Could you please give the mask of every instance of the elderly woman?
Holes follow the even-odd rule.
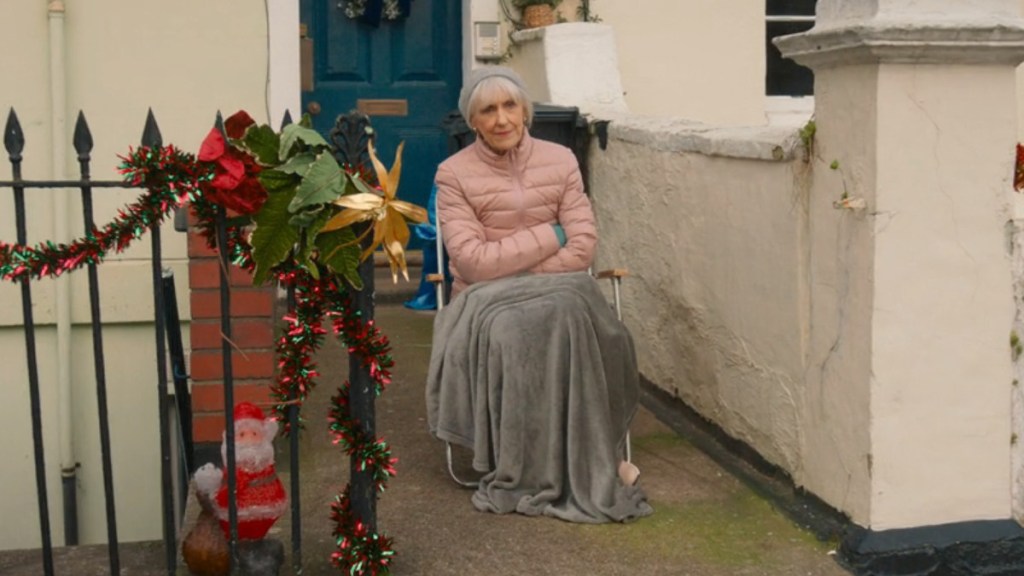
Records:
[[[473,449],[475,468],[485,473],[472,500],[478,510],[551,516],[578,522],[626,521],[652,513],[636,483],[639,471],[622,457],[626,433],[637,404],[637,372],[632,341],[586,270],[592,263],[597,241],[595,220],[574,155],[564,146],[532,138],[528,131],[533,109],[520,76],[506,67],[484,67],[470,74],[460,95],[459,108],[477,137],[474,143],[442,163],[437,170],[438,215],[454,278],[451,304],[437,316],[427,393],[428,421],[436,437]]]

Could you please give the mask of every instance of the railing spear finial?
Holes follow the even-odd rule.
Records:
[[[11,161],[16,163],[21,161],[22,157],[21,154],[24,147],[24,135],[16,113],[12,107],[10,110],[4,130],[4,144]]]
[[[141,141],[141,145],[151,148],[159,148],[163,146],[162,137],[151,107],[148,111],[146,122]]]
[[[83,112],[79,111],[73,135],[73,144],[78,156],[79,162],[87,162],[90,158],[91,151],[93,147],[93,140],[90,129],[88,125]]]

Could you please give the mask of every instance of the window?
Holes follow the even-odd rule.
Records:
[[[808,96],[813,94],[813,71],[783,57],[772,41],[774,37],[807,31],[814,26],[816,0],[766,0],[766,95],[771,96]]]

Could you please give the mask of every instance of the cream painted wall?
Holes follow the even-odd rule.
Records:
[[[69,146],[67,173],[78,174],[70,139],[78,109],[85,112],[94,136],[93,178],[116,179],[117,156],[139,143],[147,109],[153,109],[165,142],[195,152],[219,109],[228,114],[242,107],[263,122],[273,108],[276,126],[281,109],[298,107],[298,62],[268,63],[269,41],[279,56],[291,50],[298,37],[298,9],[281,0],[222,3],[199,0],[125,2],[117,0],[66,0],[66,110],[66,136]],[[160,537],[156,382],[148,236],[101,268],[102,300],[119,529],[122,541]],[[7,2],[0,24],[0,67],[6,80],[0,86],[0,111],[15,107],[26,135],[24,177],[47,178],[54,172],[50,162],[52,112],[46,0]],[[6,489],[0,508],[26,521],[0,526],[0,549],[38,546],[39,540],[26,377],[19,290],[5,283],[0,288],[0,362],[12,368],[7,381],[8,399],[0,407],[0,419],[10,423],[12,442],[0,443],[1,483]],[[82,543],[105,540],[92,365],[85,274],[72,274],[71,290],[73,323],[72,360],[75,447],[82,465],[78,482]],[[38,341],[51,521],[55,543],[63,542],[54,364],[57,356],[52,328],[41,326]],[[180,312],[188,318],[185,238],[166,225],[163,236],[164,261],[176,270]],[[54,231],[50,193],[29,193],[30,242],[52,237]],[[137,192],[96,192],[96,222],[111,220],[120,206],[133,200]],[[56,306],[52,281],[34,283],[36,322],[53,323]],[[13,242],[14,230],[10,190],[0,190],[0,238]],[[71,204],[72,231],[76,237],[82,233],[80,202]],[[268,36],[268,12],[295,19],[294,23],[275,21],[275,35]],[[0,179],[10,177],[9,164],[1,162]]]
[[[872,430],[874,459],[872,525],[881,529],[978,519],[1004,519],[1010,516],[1010,441],[1009,410],[1012,375],[1008,342],[1013,320],[1012,282],[1006,247],[1009,180],[987,176],[1005,173],[1008,159],[979,152],[1013,148],[1014,75],[1005,66],[969,66],[882,66],[878,99],[878,184],[875,227],[875,319],[872,336]],[[958,417],[950,418],[949,406],[957,406]]]
[[[765,122],[764,59],[764,4],[748,0],[644,0],[640,3],[617,0],[593,0],[590,5],[593,12],[614,29],[626,102],[634,114],[680,117],[718,125],[759,125]]]
[[[764,36],[764,4],[747,0],[644,0],[642,4],[617,0],[591,0],[591,14],[613,28],[626,106],[635,114],[684,118],[711,124],[737,126],[766,124]],[[512,51],[511,66],[525,71],[527,65],[517,65],[520,61],[539,62],[545,60],[535,53],[542,49],[536,42],[526,42]],[[472,5],[474,19],[488,19],[500,13],[497,0],[464,0],[464,7]],[[566,0],[557,8],[562,21],[577,22],[578,0]],[[540,93],[548,93],[543,79],[537,76],[530,85],[539,87]],[[466,50],[466,68],[480,66]],[[471,30],[467,20],[465,30]]]

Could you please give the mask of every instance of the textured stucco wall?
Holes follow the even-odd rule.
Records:
[[[795,482],[850,516],[854,522],[878,530],[1010,517],[1010,394],[1013,378],[1007,342],[1013,316],[1006,224],[1010,219],[1008,156],[997,153],[1010,148],[1014,137],[1013,69],[997,66],[853,66],[820,70],[817,131],[810,155],[797,146],[794,160],[786,156],[795,135],[761,129],[723,129],[675,120],[613,117],[607,150],[591,147],[591,188],[601,230],[600,267],[626,266],[633,274],[626,284],[626,322],[635,333],[643,374],[792,474]]]
[[[870,429],[871,327],[873,308],[873,235],[867,211],[838,210],[834,205],[846,193],[849,198],[872,202],[875,188],[876,158],[874,154],[876,111],[863,96],[877,87],[877,76],[870,66],[818,71],[817,103],[819,112],[811,160],[810,214],[806,238],[807,263],[806,274],[808,349],[806,374],[808,431],[805,448],[805,467],[801,478],[808,489],[864,527],[870,525],[870,483],[872,462]]]
[[[801,245],[807,218],[807,197],[798,191],[804,169],[801,160],[770,160],[793,145],[792,134],[710,130],[702,125],[624,117],[611,122],[608,149],[591,148],[591,191],[598,217],[601,241],[598,267],[627,267],[631,274],[624,286],[624,318],[637,340],[640,364],[643,375],[681,398],[736,437],[748,442],[769,460],[799,475],[803,439],[805,311],[801,271],[804,265]]]
[[[66,174],[77,175],[77,159],[70,143],[77,111],[84,110],[94,139],[92,177],[117,180],[118,157],[140,141],[147,109],[155,113],[165,142],[195,152],[219,108],[227,114],[244,107],[257,119],[266,121],[270,105],[278,110],[298,100],[296,69],[279,61],[276,97],[268,95],[268,22],[264,2],[228,3],[186,0],[166,4],[109,0],[66,0],[64,21],[66,74],[64,139],[68,148]],[[100,269],[115,482],[120,537],[123,541],[160,538],[159,473],[155,355],[148,237]],[[6,2],[0,20],[0,112],[16,108],[27,139],[23,169],[25,178],[47,179],[60,170],[52,164],[51,78],[47,0]],[[22,520],[0,525],[0,548],[37,547],[39,541],[25,355],[19,292],[14,285],[0,284],[0,362],[9,367],[0,417],[10,434],[0,446],[0,485],[5,486],[0,505],[8,517]],[[91,345],[85,274],[71,275],[73,434],[79,469],[79,508],[82,543],[104,541],[105,533]],[[57,347],[53,327],[57,306],[53,281],[33,283],[36,321],[40,324],[38,347],[51,523],[55,544],[63,542],[59,462],[56,378]],[[180,312],[188,318],[185,238],[167,226],[162,237],[165,262],[176,270]],[[54,238],[53,193],[32,191],[28,205],[30,242]],[[95,219],[99,225],[112,220],[118,208],[134,199],[137,191],[95,192]],[[0,190],[0,240],[14,241],[14,220],[10,190]],[[81,204],[76,198],[69,206],[71,235],[81,235]],[[272,0],[274,13],[298,14]],[[11,176],[7,161],[0,163],[0,180]],[[298,20],[286,26],[298,38]]]

